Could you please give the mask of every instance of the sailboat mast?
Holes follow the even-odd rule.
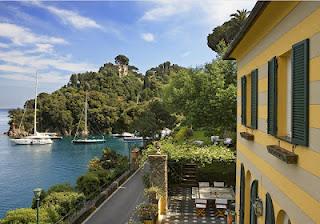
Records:
[[[38,93],[37,95],[38,81],[38,75],[36,72],[36,82],[35,93],[35,97],[34,112],[34,133],[36,136],[37,130],[37,97]]]
[[[87,137],[88,133],[87,122],[87,117],[88,103],[88,93],[86,90],[85,108],[85,124],[84,133]]]

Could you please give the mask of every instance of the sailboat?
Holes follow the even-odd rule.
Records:
[[[85,109],[84,107],[85,113],[85,118],[84,122],[85,122],[84,130],[82,136],[84,138],[77,138],[79,126],[81,121],[81,117],[80,119],[76,133],[73,140],[72,139],[72,143],[77,144],[87,144],[100,143],[104,143],[105,141],[105,139],[103,135],[101,139],[93,138],[88,138],[89,135],[87,123],[88,111],[88,92],[86,92],[85,103]]]
[[[33,135],[28,136],[21,138],[12,139],[11,141],[17,145],[39,145],[52,144],[53,142],[50,137],[51,136],[44,134],[46,133],[38,133],[37,130],[37,96],[38,80],[38,76],[36,73],[36,83],[35,92],[34,119],[34,131]],[[21,125],[22,124],[20,124],[19,129]]]

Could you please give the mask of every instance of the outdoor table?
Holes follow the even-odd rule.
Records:
[[[235,200],[235,194],[232,188],[226,188],[208,187],[203,187],[199,188],[194,188],[194,192],[198,192],[197,198],[209,200],[221,199],[234,200]]]

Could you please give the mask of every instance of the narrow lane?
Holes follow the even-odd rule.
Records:
[[[123,224],[127,223],[130,217],[137,205],[143,201],[144,197],[144,187],[142,179],[144,172],[145,168],[140,170],[133,176],[123,185],[108,199],[83,223],[86,224]]]

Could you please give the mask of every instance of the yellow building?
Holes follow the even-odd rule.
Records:
[[[309,2],[305,1],[295,2],[257,2],[245,24],[225,55],[225,59],[237,59],[238,70],[237,155],[237,215],[238,223],[281,224],[307,224],[320,223],[320,2]]]

